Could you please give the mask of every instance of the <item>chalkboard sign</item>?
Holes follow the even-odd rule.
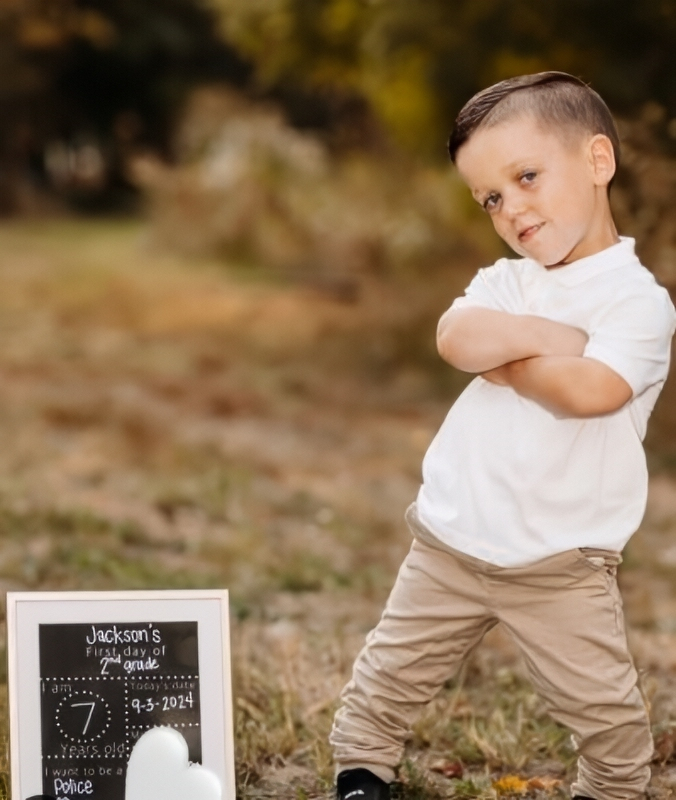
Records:
[[[234,787],[227,592],[172,592],[48,593],[8,593],[9,677],[13,799],[22,800],[40,794],[60,800],[124,800],[126,767],[133,746],[143,733],[156,726],[169,726],[179,731],[187,742],[190,762],[203,764],[220,778],[224,798],[234,797]]]

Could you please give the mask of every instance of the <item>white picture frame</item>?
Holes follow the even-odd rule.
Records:
[[[52,763],[65,766],[69,759],[81,773],[84,767],[105,770],[99,762],[126,767],[136,730],[163,724],[179,728],[182,724],[165,720],[198,719],[187,727],[200,727],[196,747],[201,747],[201,765],[218,776],[225,798],[235,798],[234,754],[228,595],[226,590],[63,592],[7,592],[8,675],[12,798],[19,800],[43,794],[43,776],[53,775]],[[188,675],[164,675],[173,657],[166,649],[195,648],[197,673]],[[85,735],[68,729],[65,719],[76,705],[86,707],[76,713],[103,714],[101,730],[84,727]],[[123,690],[126,757],[117,742],[105,744],[112,721],[121,726],[119,703],[107,703],[105,697],[118,697]],[[82,662],[82,674],[44,676],[66,664],[77,664],[70,672],[78,672]],[[197,642],[192,635],[177,646],[163,644],[163,637],[175,642],[181,631],[196,632]],[[58,753],[50,756],[42,751],[45,740],[60,741]],[[126,649],[126,639],[138,639],[139,647]],[[193,686],[199,691],[194,695],[180,688]],[[109,752],[110,761],[102,762],[104,746]],[[110,755],[111,747],[119,749],[118,755]],[[150,715],[144,712],[152,705],[155,710]],[[179,701],[185,712],[175,710]],[[87,702],[72,703],[74,697]],[[162,719],[149,724],[142,720]],[[156,650],[157,658],[149,659]]]

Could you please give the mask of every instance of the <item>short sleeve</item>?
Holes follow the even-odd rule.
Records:
[[[466,289],[464,295],[455,299],[450,308],[455,309],[471,307],[481,307],[495,310],[499,310],[498,300],[494,295],[489,286],[489,282],[486,275],[489,269],[481,269],[477,274]]]
[[[672,338],[676,324],[676,313],[667,291],[653,283],[648,291],[639,291],[630,296],[622,296],[604,315],[595,329],[591,331],[584,355],[604,363],[625,379],[632,389],[634,397],[640,395],[649,387],[665,380],[668,371]]]
[[[480,269],[466,289],[464,295],[456,298],[450,307],[449,311],[462,308],[477,307],[513,313],[522,313],[522,293],[518,266],[518,262],[508,259],[500,259],[492,266]]]

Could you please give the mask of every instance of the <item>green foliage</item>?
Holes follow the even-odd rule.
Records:
[[[658,0],[554,0],[546,4],[535,0],[461,0],[451,3],[441,0],[293,0],[210,0],[222,15],[225,36],[255,62],[258,78],[265,86],[290,80],[306,86],[320,86],[339,92],[356,92],[367,98],[378,116],[401,143],[418,152],[439,151],[458,108],[479,88],[511,75],[548,69],[559,69],[579,74],[593,84],[617,110],[628,113],[652,98],[676,115],[676,73],[675,67],[676,5]]]
[[[544,69],[564,69],[591,81],[618,113],[633,115],[649,100],[662,106],[670,119],[676,116],[676,3],[657,0],[457,0],[223,0],[6,0],[0,7],[0,212],[19,208],[29,189],[51,187],[81,205],[94,194],[129,192],[124,161],[141,146],[169,156],[176,120],[190,90],[200,83],[227,82],[281,99],[292,112],[291,119],[342,132],[335,141],[383,142],[382,131],[407,151],[443,160],[447,133],[460,106],[479,88],[510,75]],[[78,148],[95,145],[104,173],[87,185],[62,186],[50,171],[48,149],[57,144],[63,163],[77,158]]]

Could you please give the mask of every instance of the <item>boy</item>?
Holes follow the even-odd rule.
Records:
[[[380,621],[359,656],[330,734],[338,771],[337,788],[339,800],[386,800],[412,716],[436,693],[489,628],[501,621],[520,648],[533,681],[553,718],[571,729],[580,760],[573,795],[598,800],[631,800],[645,793],[653,747],[646,710],[628,649],[615,573],[622,549],[640,522],[646,502],[647,474],[642,444],[647,421],[667,374],[675,312],[668,295],[634,256],[633,240],[618,237],[607,197],[619,155],[619,139],[611,115],[601,98],[581,81],[564,73],[548,72],[506,80],[474,96],[459,113],[449,144],[450,155],[473,195],[490,216],[497,232],[522,259],[503,259],[479,273],[439,321],[438,348],[443,358],[458,369],[479,374],[454,404],[424,459],[422,488],[406,516],[414,538]]]

